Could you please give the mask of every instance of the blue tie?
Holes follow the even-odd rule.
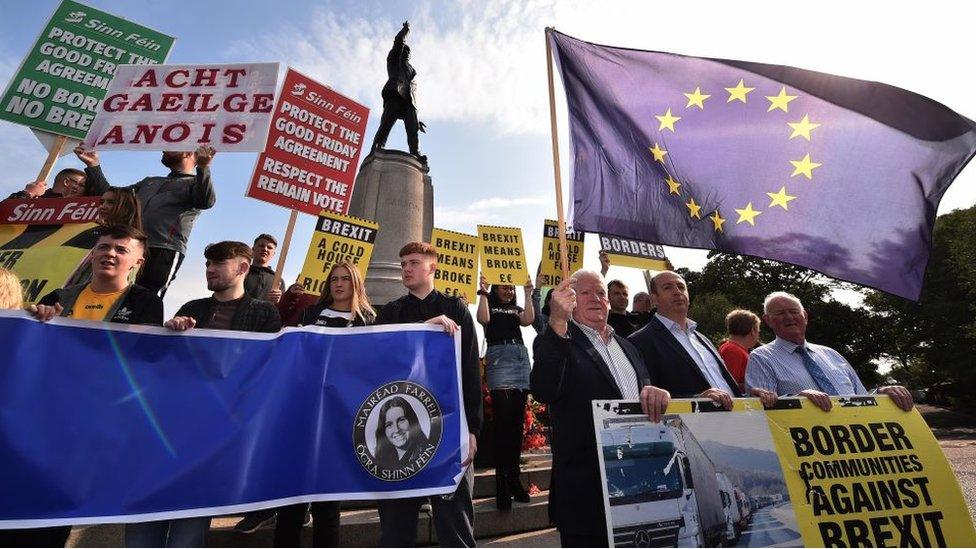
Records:
[[[839,393],[822,368],[810,355],[803,346],[797,346],[794,352],[801,356],[804,365],[810,375],[818,386],[820,390],[830,395],[837,396]]]

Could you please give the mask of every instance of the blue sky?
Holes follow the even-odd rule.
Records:
[[[385,80],[384,60],[394,35],[405,18],[412,22],[412,59],[418,71],[420,114],[430,133],[421,136],[421,148],[429,157],[435,193],[435,226],[472,233],[478,223],[521,226],[531,267],[540,258],[542,219],[555,217],[543,33],[547,24],[585,40],[645,49],[782,64],[889,83],[926,95],[969,117],[976,117],[976,77],[971,69],[971,10],[963,4],[935,1],[919,6],[843,2],[791,3],[773,2],[677,4],[666,9],[660,2],[316,2],[88,0],[88,4],[177,37],[170,63],[277,61],[291,66],[372,107],[367,133],[370,142],[380,115],[380,90]],[[212,168],[219,198],[216,207],[200,216],[192,236],[186,261],[165,302],[170,315],[186,300],[206,295],[202,253],[205,244],[225,239],[250,241],[258,233],[284,234],[288,211],[243,196],[256,156],[250,153],[228,153],[217,156]],[[5,86],[58,2],[0,0],[0,82]],[[46,153],[27,128],[0,121],[0,163],[9,193],[34,179]],[[130,184],[149,174],[165,174],[156,153],[103,152],[103,170],[114,185]],[[968,168],[944,197],[940,213],[976,203],[976,168]],[[312,230],[313,217],[302,214],[284,272],[288,281],[297,277]],[[699,269],[705,262],[705,252],[668,248],[675,265]],[[644,281],[637,270],[612,268],[610,274],[640,289]],[[564,101],[558,89],[562,155],[569,157]],[[598,268],[596,236],[587,238],[586,265]],[[392,148],[407,148],[400,123],[387,144]],[[73,154],[62,158],[55,169],[79,165]],[[564,190],[569,176],[564,166]]]

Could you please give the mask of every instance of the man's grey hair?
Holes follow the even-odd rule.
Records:
[[[589,277],[598,281],[601,286],[605,285],[604,277],[597,271],[586,269],[580,269],[571,274],[569,279],[571,288],[573,287],[583,278]]]
[[[783,298],[789,300],[799,305],[801,311],[805,310],[800,299],[794,295],[784,291],[778,291],[768,294],[764,300],[764,315],[769,313],[770,304],[774,299]]]

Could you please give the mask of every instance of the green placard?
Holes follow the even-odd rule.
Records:
[[[41,130],[78,139],[84,138],[95,115],[97,105],[103,98],[118,64],[157,64],[165,61],[174,43],[174,38],[124,19],[71,0],[63,0],[46,25],[9,84],[0,102],[0,118]]]

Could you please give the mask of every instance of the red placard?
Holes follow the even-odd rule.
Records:
[[[95,221],[101,198],[93,196],[79,196],[72,198],[46,198],[24,199],[9,199],[0,201],[0,224],[45,225],[56,225],[76,223],[91,223]]]
[[[290,68],[289,68],[273,115],[265,151],[260,153],[246,196],[317,216],[323,210],[347,214],[354,184],[359,156],[363,145],[369,109]]]

